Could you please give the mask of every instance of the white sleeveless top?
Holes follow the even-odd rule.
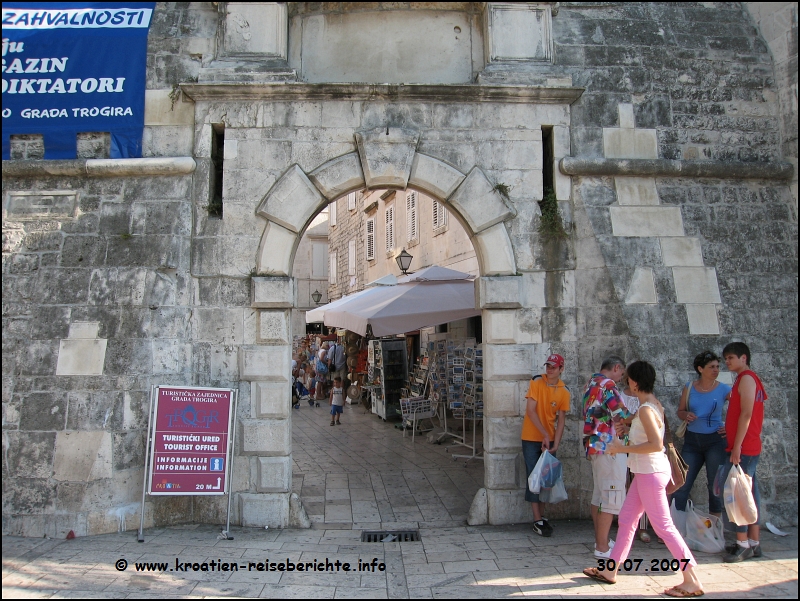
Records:
[[[632,473],[671,473],[669,461],[662,446],[661,451],[647,454],[633,453],[628,453],[628,467]],[[648,402],[641,405],[632,423],[629,435],[629,444],[632,445],[642,444],[647,442],[647,434],[641,422],[640,417],[641,408],[646,407],[650,407],[656,414],[661,423],[659,431],[662,440],[663,440],[665,429],[663,416],[657,407]]]

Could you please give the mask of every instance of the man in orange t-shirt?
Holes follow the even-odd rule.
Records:
[[[545,374],[536,376],[531,380],[526,397],[527,402],[522,431],[522,446],[528,477],[530,475],[544,450],[546,449],[555,456],[563,434],[566,414],[570,408],[570,393],[560,377],[564,370],[564,357],[558,354],[550,354],[545,363]],[[534,519],[533,531],[544,537],[552,536],[552,529],[547,520],[542,518],[542,505],[538,494],[531,492],[526,486],[525,500],[531,502]]]

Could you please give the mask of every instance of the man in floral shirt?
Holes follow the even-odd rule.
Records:
[[[584,440],[587,456],[592,463],[594,487],[591,504],[596,539],[594,555],[599,558],[608,558],[614,542],[609,539],[609,534],[614,515],[618,515],[625,498],[625,491],[627,464],[627,454],[605,455],[606,446],[615,435],[614,422],[628,418],[629,414],[616,385],[625,374],[625,365],[623,360],[616,356],[610,356],[603,361],[600,372],[593,375],[586,387],[583,398]]]

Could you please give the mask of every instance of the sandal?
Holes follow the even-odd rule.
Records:
[[[583,570],[583,574],[592,579],[602,583],[609,584],[616,584],[616,581],[613,581],[605,577],[598,569],[593,567],[594,568],[587,568]]]
[[[671,588],[664,591],[664,594],[671,597],[699,597],[704,595],[704,590],[699,590],[692,592],[687,591],[679,586],[676,586]]]
[[[651,538],[649,533],[645,530],[640,530],[638,536],[639,540],[642,542],[646,543],[650,543],[651,542]]]
[[[332,420],[330,424],[330,426],[335,426],[335,421]]]

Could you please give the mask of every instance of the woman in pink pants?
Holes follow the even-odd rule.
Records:
[[[697,563],[691,552],[672,522],[665,489],[671,478],[671,469],[663,447],[664,425],[664,409],[653,393],[656,376],[655,368],[647,362],[636,361],[626,369],[631,390],[641,402],[640,408],[631,426],[628,446],[615,438],[606,448],[606,453],[628,453],[628,466],[635,476],[618,517],[619,527],[616,543],[604,568],[588,568],[583,571],[586,576],[603,583],[612,584],[616,582],[617,572],[629,554],[639,520],[646,508],[653,528],[677,560],[688,560],[688,565],[683,570],[683,584],[663,591],[666,595],[674,597],[698,597],[704,594],[695,570]],[[607,569],[611,559],[615,569]]]

